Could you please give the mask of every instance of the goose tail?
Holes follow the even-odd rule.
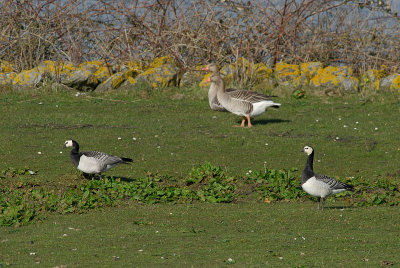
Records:
[[[280,109],[281,104],[280,103],[276,103],[274,101],[270,107],[278,109],[279,107]]]

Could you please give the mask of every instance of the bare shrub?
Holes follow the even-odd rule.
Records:
[[[156,56],[170,55],[174,58],[182,70],[185,71],[198,64],[212,60],[222,63],[232,63],[243,57],[253,62],[265,62],[272,66],[278,62],[298,63],[308,61],[321,61],[326,64],[347,64],[361,71],[370,68],[378,68],[383,65],[392,70],[399,70],[400,45],[399,16],[386,1],[293,0],[260,0],[256,1],[232,0],[134,0],[130,1],[120,0],[113,1],[103,0],[86,1],[82,0],[44,0],[22,1],[5,0],[0,3],[0,59],[12,62],[17,70],[32,68],[44,60],[62,60],[78,63],[89,60],[101,60],[108,64],[137,60],[151,60]]]

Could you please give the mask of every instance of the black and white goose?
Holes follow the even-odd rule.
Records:
[[[308,155],[307,161],[304,169],[302,173],[301,185],[304,191],[311,195],[318,197],[319,202],[318,205],[318,209],[323,208],[326,197],[335,194],[342,192],[346,190],[352,190],[353,188],[352,186],[336,180],[325,175],[315,174],[313,170],[314,150],[311,146],[305,146],[302,151]]]
[[[79,145],[76,141],[72,140],[68,140],[64,142],[64,147],[72,147],[70,154],[70,158],[74,166],[81,171],[88,174],[100,174],[112,168],[117,165],[122,164],[128,164],[133,161],[133,159],[114,156],[101,152],[93,151],[83,152],[79,152]]]

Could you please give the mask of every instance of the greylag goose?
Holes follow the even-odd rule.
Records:
[[[227,111],[219,102],[217,98],[217,88],[215,84],[211,83],[208,93],[208,95],[209,105],[212,110],[219,111]],[[201,70],[207,71],[211,71],[213,75],[220,75],[220,74],[218,66],[215,63],[211,63]],[[233,91],[236,89],[230,88],[228,88],[224,91],[229,92]]]
[[[93,151],[83,152],[79,152],[79,145],[76,141],[72,140],[68,140],[64,142],[64,147],[72,147],[70,154],[70,158],[74,166],[81,171],[88,174],[97,174],[101,175],[101,173],[106,171],[110,169],[119,164],[128,164],[133,161],[132,159],[108,155],[108,154],[101,152]]]
[[[279,108],[281,104],[271,101],[266,95],[256,92],[241,90],[236,90],[229,93],[225,92],[225,88],[223,79],[218,75],[213,75],[208,79],[217,89],[217,98],[219,103],[228,111],[232,113],[237,115],[242,116],[242,121],[240,126],[244,128],[246,117],[248,122],[248,127],[252,127],[251,121],[250,117],[253,117],[261,114],[265,112],[268,107]]]
[[[301,185],[304,191],[311,195],[318,197],[318,210],[321,204],[321,209],[323,209],[325,198],[328,196],[342,192],[346,190],[353,190],[352,186],[336,180],[325,175],[315,174],[313,170],[314,149],[309,146],[305,146],[302,151],[308,155],[306,164],[304,169],[302,173]]]
[[[219,102],[217,96],[217,89],[215,84],[211,83],[208,93],[209,104],[211,109],[217,111],[227,111]],[[207,71],[211,71],[212,75],[216,75],[220,76],[220,72],[218,66],[213,62],[212,62],[202,69],[202,70]],[[241,95],[243,90],[239,90],[232,88],[226,88],[225,91],[226,93],[231,95],[234,97],[238,95]],[[264,94],[252,91],[246,91],[246,94],[252,94],[253,96],[264,97],[266,98],[271,97]]]

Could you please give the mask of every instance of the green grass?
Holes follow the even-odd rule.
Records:
[[[0,253],[4,262],[20,267],[34,266],[38,262],[45,267],[52,267],[64,265],[68,267],[108,266],[155,267],[161,265],[173,267],[219,267],[228,265],[228,258],[232,259],[238,267],[250,266],[285,267],[377,267],[386,261],[391,262],[398,266],[400,262],[399,252],[400,212],[398,207],[382,207],[347,209],[329,209],[317,212],[313,203],[281,203],[273,204],[251,203],[235,204],[147,205],[132,204],[127,208],[109,209],[81,215],[51,216],[42,223],[23,227],[2,229]]]
[[[316,152],[315,170],[333,176],[362,176],[369,179],[397,171],[400,158],[400,121],[396,119],[400,109],[398,100],[367,102],[358,101],[357,96],[342,98],[310,98],[297,100],[292,98],[276,99],[283,104],[279,110],[271,110],[254,120],[254,127],[250,129],[235,128],[240,118],[230,114],[210,111],[206,99],[191,99],[189,93],[181,100],[171,99],[168,94],[156,95],[146,99],[137,97],[135,93],[123,92],[99,97],[76,95],[71,92],[56,93],[26,94],[5,94],[0,101],[1,122],[0,151],[0,170],[9,167],[28,167],[37,171],[41,180],[56,182],[65,174],[76,174],[68,158],[69,151],[61,147],[66,139],[73,138],[79,142],[82,150],[97,150],[133,158],[136,162],[131,166],[117,167],[106,174],[110,175],[134,177],[143,175],[146,170],[181,176],[186,175],[192,167],[207,161],[238,174],[243,174],[249,170],[261,170],[265,166],[277,169],[303,168],[307,157],[299,151],[306,145],[314,145]],[[122,100],[109,101],[105,99]]]
[[[314,168],[318,172],[350,181],[365,181],[372,185],[379,178],[390,177],[395,181],[399,174],[400,144],[399,98],[393,95],[377,95],[363,100],[357,95],[329,98],[308,96],[298,100],[287,96],[275,100],[283,104],[279,110],[270,110],[254,120],[252,129],[231,127],[239,124],[239,118],[230,114],[211,111],[204,97],[205,92],[194,89],[170,89],[165,92],[121,91],[102,95],[90,94],[75,96],[75,92],[56,92],[37,91],[21,93],[1,93],[0,98],[0,171],[12,172],[0,180],[2,186],[12,185],[12,189],[45,187],[62,191],[87,182],[70,163],[68,150],[62,148],[65,140],[72,138],[79,142],[82,150],[97,150],[134,159],[133,166],[119,166],[104,174],[133,180],[155,174],[174,178],[177,182],[186,180],[193,167],[209,162],[236,178],[247,177],[246,173],[274,169],[297,169],[295,174],[298,179],[307,157],[299,151],[306,145],[312,145],[316,151]],[[38,261],[45,266],[103,266],[135,264],[139,266],[154,266],[162,264],[173,266],[219,266],[230,264],[228,259],[232,258],[235,265],[299,267],[346,267],[383,265],[387,261],[399,266],[400,260],[397,254],[400,250],[398,208],[388,206],[364,208],[354,207],[341,210],[343,199],[339,196],[327,201],[327,211],[315,212],[316,204],[303,200],[295,202],[262,203],[260,198],[236,200],[234,204],[210,204],[206,203],[145,205],[137,202],[121,203],[120,207],[93,211],[86,214],[57,215],[47,213],[42,222],[20,227],[0,227],[0,267],[9,265],[32,266]],[[25,169],[35,170],[37,175],[12,175]]]

